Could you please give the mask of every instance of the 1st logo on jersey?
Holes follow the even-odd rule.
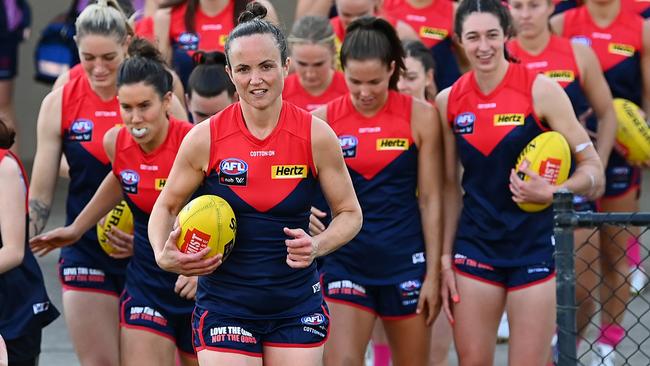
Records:
[[[355,136],[349,135],[343,135],[338,137],[344,158],[352,158],[356,157],[357,152],[358,140]]]
[[[224,185],[239,186],[246,186],[247,184],[248,164],[244,161],[240,159],[234,158],[228,158],[221,161],[219,168],[219,180],[220,184]]]
[[[455,134],[472,134],[474,126],[476,120],[476,116],[470,112],[465,112],[458,115],[455,119],[453,125],[453,130]]]
[[[133,194],[137,194],[138,190],[138,184],[140,180],[139,174],[133,170],[125,170],[120,172],[120,176],[122,184],[122,187],[125,192]]]
[[[70,128],[70,132],[68,138],[69,140],[83,142],[92,141],[92,133],[94,125],[92,121],[87,119],[76,119],[72,124]]]

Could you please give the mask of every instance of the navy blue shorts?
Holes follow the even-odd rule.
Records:
[[[192,319],[193,338],[196,351],[207,350],[231,353],[236,353],[256,357],[263,357],[263,346],[295,348],[306,348],[319,347],[326,342],[329,332],[329,312],[324,301],[321,307],[301,316],[279,319],[243,319],[224,316],[197,306],[194,311]]]
[[[14,79],[17,73],[18,53],[18,49],[19,41],[17,37],[9,35],[11,36],[0,37],[0,80],[9,80]]]
[[[84,291],[101,293],[118,297],[124,291],[125,278],[125,274],[113,274],[108,272],[89,263],[85,263],[66,261],[65,262],[62,257],[59,261],[59,278],[64,291],[69,290]]]
[[[552,261],[524,266],[512,267],[496,267],[456,254],[453,261],[454,270],[457,274],[507,289],[508,291],[512,291],[532,286],[546,281],[555,277],[555,263]]]
[[[362,284],[350,279],[344,279],[329,275],[325,273],[321,277],[322,287],[326,301],[336,302],[359,308],[359,309],[370,312],[384,319],[397,319],[410,317],[416,315],[417,305],[422,284],[422,278],[417,278],[390,285],[368,285]]]
[[[34,361],[33,365],[37,365],[35,361],[41,352],[42,328],[38,328],[30,331],[18,338],[10,340],[4,339],[6,345],[8,357],[8,365],[29,364]]]
[[[192,312],[171,314],[161,309],[155,304],[147,299],[135,296],[128,292],[128,288],[124,290],[120,300],[120,325],[126,328],[142,330],[156,334],[169,339],[176,344],[178,350],[192,357],[196,357],[193,345],[192,336]]]
[[[606,186],[603,198],[613,198],[625,194],[631,190],[639,188],[641,183],[641,169],[628,163],[622,156],[615,151],[612,151],[605,173],[606,179]]]

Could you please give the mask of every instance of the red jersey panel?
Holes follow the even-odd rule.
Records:
[[[69,71],[68,76],[68,80],[71,80],[83,75],[85,75],[85,72],[83,68],[81,63],[74,65]]]
[[[418,34],[422,42],[429,48],[431,48],[453,34],[453,3],[448,0],[436,0],[430,5],[420,9],[415,8],[409,4],[406,0],[385,0],[383,6],[385,13],[410,25]]]
[[[234,27],[233,17],[234,7],[234,1],[229,1],[227,6],[218,14],[214,16],[208,16],[201,10],[200,6],[196,8],[195,23],[195,33],[190,33],[186,28],[184,19],[187,8],[187,3],[174,7],[171,13],[171,21],[169,35],[173,44],[191,54],[195,51],[199,50],[210,51],[223,51],[227,37],[230,32]]]
[[[135,27],[134,31],[137,36],[148,40],[152,42],[155,41],[153,17],[149,16],[150,17],[145,17],[139,20],[135,23]]]
[[[629,10],[636,13],[640,15],[644,18],[650,18],[650,0],[621,0],[621,4],[624,9]]]
[[[347,93],[348,89],[345,81],[345,77],[343,73],[339,71],[335,71],[331,82],[327,89],[322,94],[315,96],[310,94],[304,89],[300,83],[299,77],[296,73],[289,75],[285,80],[283,92],[283,99],[296,105],[310,112]]]

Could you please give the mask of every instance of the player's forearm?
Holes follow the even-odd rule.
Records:
[[[162,252],[165,243],[170,234],[173,229],[174,221],[176,216],[171,207],[167,205],[159,198],[155,204],[150,216],[148,227],[148,236],[155,256]]]
[[[419,197],[419,205],[421,217],[425,247],[427,274],[438,274],[440,269],[440,259],[442,247],[442,230],[443,226],[442,219],[442,210],[440,197],[434,197],[430,195],[425,196],[421,194]]]
[[[115,176],[110,171],[92,198],[77,217],[71,225],[76,233],[81,234],[91,229],[119,203],[123,197],[120,185]]]
[[[361,229],[362,219],[361,209],[358,207],[355,209],[351,209],[339,212],[334,216],[327,229],[320,234],[316,236],[318,243],[318,248],[317,257],[324,256],[336,250],[347,243],[354,238]]]

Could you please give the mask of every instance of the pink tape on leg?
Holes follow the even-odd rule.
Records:
[[[628,238],[627,252],[626,250],[628,262],[631,268],[635,268],[641,266],[640,244],[637,238],[633,237]]]
[[[625,332],[624,328],[619,325],[615,324],[607,324],[602,327],[600,334],[597,341],[601,343],[609,345],[615,348],[622,340],[625,336]]]
[[[376,344],[373,346],[374,356],[374,366],[389,366],[391,359],[391,354],[390,347],[386,344]]]

